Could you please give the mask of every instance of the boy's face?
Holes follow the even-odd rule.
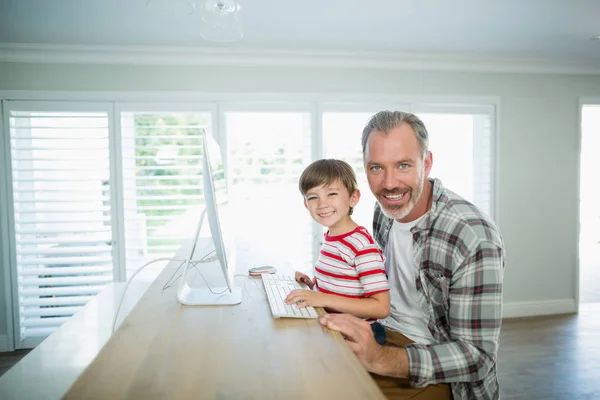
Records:
[[[354,207],[358,202],[360,195],[358,190],[351,195],[343,184],[339,181],[335,181],[328,185],[324,185],[312,188],[305,194],[305,206],[309,211],[313,219],[320,224],[331,229],[340,223],[344,223],[348,217],[350,207]]]

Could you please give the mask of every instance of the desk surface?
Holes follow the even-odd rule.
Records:
[[[111,334],[113,317],[121,298],[126,283],[110,283],[104,290],[88,303],[84,309],[73,316],[63,326],[34,349],[8,371],[0,377],[0,400],[58,400],[65,394],[110,338]],[[119,316],[125,316],[148,289],[150,283],[135,281],[128,288]]]
[[[234,281],[243,288],[243,303],[233,306],[182,306],[176,299],[177,284],[163,291],[164,286],[180,263],[172,262],[163,271],[93,361],[75,382],[64,398],[69,399],[180,399],[196,398],[217,399],[306,399],[311,398],[384,399],[380,390],[349,349],[340,334],[321,327],[317,320],[272,319],[261,279],[238,275]]]

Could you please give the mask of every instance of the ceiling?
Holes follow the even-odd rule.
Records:
[[[132,46],[164,46],[223,47],[235,49],[256,49],[374,51],[398,55],[404,53],[445,54],[477,56],[545,58],[571,60],[600,67],[600,40],[593,41],[589,38],[600,34],[600,0],[314,0],[241,0],[244,37],[240,42],[229,44],[208,43],[199,36],[199,13],[188,16],[165,14],[146,7],[146,0],[0,0],[0,43],[17,43]]]

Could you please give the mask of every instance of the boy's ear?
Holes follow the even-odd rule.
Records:
[[[352,195],[350,197],[350,205],[351,207],[355,207],[358,202],[359,202],[361,194],[359,189],[356,189]]]
[[[303,201],[303,202],[306,209],[308,209],[308,207],[307,202],[305,197]]]

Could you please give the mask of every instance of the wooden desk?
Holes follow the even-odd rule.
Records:
[[[243,299],[241,304],[233,306],[192,307],[180,305],[176,298],[176,285],[163,291],[163,287],[180,263],[175,261],[166,267],[98,355],[65,395],[65,399],[262,399],[384,399],[380,390],[349,349],[340,334],[322,328],[316,320],[273,319],[266,298],[261,279],[241,275],[235,278],[236,284],[243,287]]]
[[[120,282],[109,284],[80,311],[9,370],[0,377],[0,400],[58,400],[64,395],[111,337],[113,317],[121,299],[125,284]],[[148,282],[134,281],[128,288],[119,317],[126,316],[147,290],[149,286]]]

